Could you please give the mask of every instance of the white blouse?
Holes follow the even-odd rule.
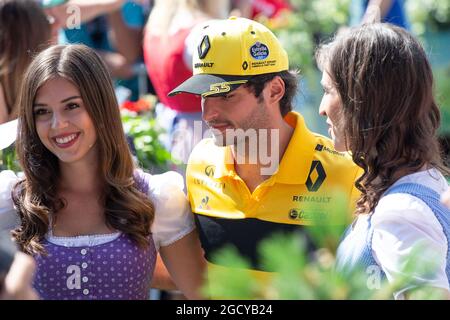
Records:
[[[372,250],[373,256],[385,273],[389,282],[394,282],[403,277],[402,270],[412,254],[411,250],[419,245],[428,249],[421,253],[414,265],[411,276],[414,283],[420,283],[444,289],[449,290],[449,282],[445,271],[447,258],[448,241],[441,225],[432,211],[422,200],[408,194],[400,193],[395,193],[381,197],[372,217],[371,222],[374,231],[372,241]],[[425,186],[441,194],[449,188],[446,180],[438,170],[430,169],[405,176],[396,181],[391,188],[397,185],[405,183],[417,183]],[[405,287],[394,293],[394,299],[404,299],[404,293],[413,287]],[[359,217],[354,228],[367,228],[367,221],[366,217]],[[424,266],[432,262],[435,272],[429,274]]]

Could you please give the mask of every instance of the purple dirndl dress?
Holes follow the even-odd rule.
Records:
[[[149,240],[149,246],[144,249],[139,247],[126,235],[118,232],[116,239],[102,244],[68,247],[55,244],[44,239],[43,245],[48,254],[47,256],[39,255],[35,257],[37,267],[34,287],[42,299],[74,300],[95,299],[133,299],[148,299],[151,279],[153,274],[156,258],[156,251],[153,240]]]
[[[141,300],[149,298],[150,283],[155,267],[157,251],[152,237],[150,235],[148,247],[140,248],[129,236],[120,232],[108,235],[93,235],[74,237],[53,237],[50,232],[42,243],[48,255],[36,255],[35,258],[37,267],[33,285],[42,299],[73,300],[111,299],[118,300]],[[138,187],[144,194],[148,193],[149,187],[146,175],[136,173],[135,177]]]

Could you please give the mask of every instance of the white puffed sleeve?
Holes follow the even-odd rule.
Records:
[[[184,186],[183,176],[173,171],[170,171],[163,174],[155,175],[149,177],[149,197],[153,202],[155,209],[155,218],[151,229],[153,234],[153,240],[158,250],[162,246],[167,246],[182,238],[194,230],[195,225],[192,213],[186,196],[183,190]]]
[[[0,230],[13,229],[19,224],[19,219],[14,208],[13,202],[11,198],[11,190],[15,184],[19,179],[13,171],[9,170],[5,170],[0,172]]]

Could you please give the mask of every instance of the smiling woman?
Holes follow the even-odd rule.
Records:
[[[158,250],[177,287],[189,298],[198,298],[202,278],[203,258],[191,213],[183,191],[183,178],[174,172],[151,176],[134,167],[121,123],[120,115],[111,80],[104,64],[97,54],[86,46],[51,46],[35,58],[25,74],[21,92],[17,149],[25,178],[14,185],[11,198],[11,184],[5,185],[0,181],[0,225],[1,230],[5,215],[18,213],[20,224],[13,232],[14,238],[22,250],[34,256],[37,265],[34,287],[43,299],[147,299]]]
[[[64,78],[58,77],[46,82],[37,92],[36,101],[34,105],[34,113],[37,133],[45,147],[58,157],[62,165],[67,162],[73,163],[78,160],[82,160],[91,162],[96,161],[97,153],[93,147],[97,138],[94,125],[87,111],[78,89],[74,84]]]

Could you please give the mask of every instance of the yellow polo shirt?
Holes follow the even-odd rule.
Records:
[[[309,131],[302,116],[295,112],[290,112],[285,118],[286,122],[295,129],[277,171],[268,179],[263,182],[251,193],[246,185],[234,170],[233,159],[230,146],[218,148],[212,139],[204,139],[192,151],[187,168],[186,179],[189,200],[196,219],[197,226],[206,258],[210,262],[212,253],[227,245],[234,245],[252,264],[252,269],[256,271],[266,271],[259,266],[257,249],[260,241],[276,232],[300,231],[311,222],[313,216],[327,219],[336,207],[335,196],[336,189],[349,197],[349,208],[353,207],[354,200],[359,195],[354,183],[361,170],[353,163],[349,154],[336,152],[330,139]]]

